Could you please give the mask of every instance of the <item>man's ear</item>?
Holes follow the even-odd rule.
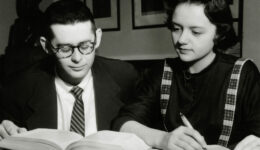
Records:
[[[47,54],[50,54],[49,50],[47,48],[47,44],[46,43],[47,41],[45,37],[41,36],[40,38],[40,42],[43,49]]]
[[[100,45],[102,36],[102,32],[101,28],[98,28],[96,31],[96,40],[95,49],[97,49]]]

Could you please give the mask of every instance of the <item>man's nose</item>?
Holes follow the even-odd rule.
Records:
[[[79,48],[75,47],[74,46],[74,51],[71,57],[71,60],[74,62],[80,62],[81,58],[82,60],[82,55],[79,50]]]

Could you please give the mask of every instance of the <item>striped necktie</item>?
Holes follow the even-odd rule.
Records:
[[[70,131],[73,131],[82,135],[83,137],[85,134],[85,125],[84,108],[84,104],[82,99],[82,95],[83,89],[77,86],[76,86],[72,88],[71,92],[74,96],[75,97],[75,101],[74,104],[71,118]]]

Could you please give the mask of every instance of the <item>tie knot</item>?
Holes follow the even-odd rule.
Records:
[[[82,97],[82,95],[83,89],[77,86],[74,86],[71,90],[71,92],[74,96],[76,99],[81,99]]]

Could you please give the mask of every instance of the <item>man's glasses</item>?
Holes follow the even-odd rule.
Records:
[[[79,45],[75,46],[68,44],[62,45],[56,48],[52,45],[50,41],[46,40],[49,44],[51,47],[51,48],[57,56],[57,57],[62,58],[67,58],[71,56],[74,52],[75,48],[77,48],[81,54],[86,55],[91,54],[94,50],[95,44],[96,44],[95,40],[94,42],[88,42],[90,41],[85,42],[81,42]]]

